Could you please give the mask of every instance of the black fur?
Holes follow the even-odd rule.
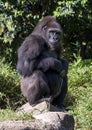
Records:
[[[60,26],[57,22],[56,19],[51,16],[46,16],[48,17],[43,18],[43,20],[38,23],[31,35],[30,35],[26,38],[21,46],[18,50],[18,58],[17,69],[20,74],[21,76],[22,74],[21,90],[23,94],[27,99],[30,104],[34,104],[42,99],[47,100],[45,99],[49,99],[52,104],[59,106],[62,104],[64,99],[67,92],[67,80],[68,64],[66,60],[60,58],[61,48],[62,47],[61,42],[61,35],[62,31]]]

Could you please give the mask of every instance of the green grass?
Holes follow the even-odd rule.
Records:
[[[22,99],[22,96],[20,90],[20,80],[21,80],[16,70],[11,67],[11,64],[6,63],[4,58],[1,58],[0,56],[0,108],[7,108],[7,106],[10,106],[14,108],[14,110],[17,106],[18,105],[22,104],[20,103],[22,102],[18,99]]]
[[[83,61],[79,58],[78,57],[77,61],[75,61],[72,65],[71,64],[69,68],[68,79],[69,77],[68,84],[69,88],[68,93],[66,99],[66,101],[65,101],[67,105],[70,110],[69,109],[69,113],[73,114],[75,119],[75,129],[78,130],[92,130],[92,62],[91,60],[87,60]]]
[[[79,58],[75,61],[70,65],[69,64],[68,82],[68,92],[65,101],[66,106],[69,108],[69,113],[73,115],[75,120],[75,130],[92,130],[92,60],[85,60],[83,61]],[[22,98],[20,95],[19,80],[20,80],[18,76],[15,71],[14,69],[13,71],[9,65],[2,64],[1,67],[0,72],[1,70],[0,79],[1,81],[0,88],[1,86],[0,91],[1,93],[0,98],[2,102],[0,102],[0,103],[2,107],[4,102],[5,103],[7,104],[6,109],[1,109],[0,112],[0,121],[9,120],[28,120],[33,119],[31,114],[17,114],[11,109],[14,109],[10,107],[15,106],[18,108],[20,103],[21,104],[23,103]],[[22,100],[20,100],[18,101],[13,99],[13,92],[15,97],[16,96]],[[1,99],[4,99],[3,94],[6,95],[6,102]],[[13,105],[10,105],[9,106],[11,100],[13,100],[13,104]],[[7,71],[7,76],[6,74]]]
[[[15,112],[12,110],[8,108],[9,109],[4,109],[0,110],[0,121],[4,121],[13,120],[29,120],[34,121],[34,119],[31,113],[30,114],[28,113],[24,113],[18,114],[20,113]]]

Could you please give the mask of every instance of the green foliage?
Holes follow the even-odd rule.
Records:
[[[8,109],[4,109],[0,110],[0,121],[3,121],[8,120],[6,121],[11,120],[27,120],[34,121],[34,119],[31,113],[29,114],[30,113],[25,113],[17,114],[12,110],[9,108]]]
[[[6,61],[10,62],[14,65],[16,64],[17,56],[17,50],[20,44],[21,42],[22,44],[23,39],[30,33],[31,33],[32,30],[34,26],[38,20],[39,19],[39,15],[34,15],[36,14],[32,15],[32,14],[31,10],[30,10],[32,6],[33,3],[34,5],[34,2],[25,1],[25,0],[20,1],[16,1],[16,2],[13,0],[3,1],[1,0],[0,3],[0,55],[4,55],[2,56],[5,57]]]
[[[76,130],[91,130],[92,128],[92,61],[90,60],[88,60],[82,61],[80,57],[76,59],[72,65],[70,65],[69,70],[68,79],[69,77],[69,83],[68,81],[69,89],[68,94],[66,100],[67,105],[69,108],[70,109],[69,112],[74,115],[75,120],[75,124]]]
[[[58,6],[54,12],[54,15],[57,16],[65,16],[65,17],[69,15],[72,16],[70,15],[74,15],[74,12],[72,7],[75,5],[75,2],[70,0],[71,1],[67,0],[69,1],[58,1]]]
[[[1,59],[0,57],[0,107],[3,108],[7,107],[8,106],[16,107],[16,105],[21,104],[21,101],[19,99],[21,98],[22,99],[21,93],[20,90],[20,78],[15,70],[11,68],[13,67],[10,66],[10,64],[6,64],[4,59]]]
[[[85,42],[87,46],[83,55],[85,54],[86,50],[89,52],[88,48],[92,48],[92,36],[91,37],[92,31],[92,18],[91,14],[92,14],[91,4],[92,4],[91,0],[65,0],[51,0],[47,1],[43,0],[17,0],[16,2],[13,0],[4,0],[6,1],[0,0],[0,54],[1,54],[6,57],[6,60],[10,62],[11,60],[13,64],[16,63],[16,52],[19,46],[22,42],[25,37],[30,33],[31,33],[38,20],[44,16],[48,15],[52,15],[56,16],[59,22],[62,26],[64,31],[64,41],[65,53],[68,59],[69,58],[70,60],[69,56],[72,57],[72,54],[75,53],[79,53],[80,50],[83,51],[81,48],[86,46],[81,43]],[[8,51],[8,48],[11,49],[11,51]],[[89,45],[88,45],[90,41],[91,44]],[[15,60],[13,60],[14,58],[12,57],[15,57]],[[7,55],[7,51],[9,52]],[[92,57],[92,56],[89,56],[87,57]],[[91,54],[91,50],[90,53],[89,55]]]
[[[15,37],[16,33],[18,28],[17,27],[18,22],[16,20],[15,22],[16,15],[18,17],[15,12],[17,11],[13,12],[14,10],[14,5],[12,5],[7,2],[0,2],[0,32],[1,36],[0,39],[2,39],[6,44],[7,42],[11,43]]]
[[[91,0],[66,0],[68,1],[64,0],[61,1],[59,0],[57,6],[55,11],[54,9],[54,14],[60,21],[63,27],[64,33],[64,40],[65,44],[64,45],[66,49],[65,50],[67,56],[67,53],[70,57],[71,55],[71,53],[76,53],[76,54],[80,52],[81,56],[85,58],[92,58],[92,52],[88,51],[90,50],[89,47],[92,51],[92,42],[91,42],[90,46],[89,43],[92,39],[91,35],[92,33],[92,25],[91,27],[92,22],[92,18],[91,14],[92,14],[91,4],[92,4]],[[84,42],[87,44],[85,45],[81,44]]]
[[[15,2],[11,0],[4,2],[1,0],[0,5],[0,39],[5,43],[11,43],[9,44],[13,43],[13,42],[17,36],[18,34],[18,39],[24,36],[23,35],[27,36],[26,35],[32,30],[32,28],[34,25],[35,24],[34,19],[36,22],[37,15],[35,15],[33,16],[30,9],[29,9],[31,5],[31,3],[29,2],[24,0],[20,1],[16,1],[16,4]],[[32,3],[33,5],[34,3],[34,2]],[[39,19],[39,16],[38,17]]]

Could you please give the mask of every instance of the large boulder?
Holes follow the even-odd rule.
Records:
[[[28,114],[32,114],[32,115],[34,119],[34,120],[24,121],[8,121],[0,122],[0,130],[74,130],[74,120],[73,116],[69,114],[63,110],[63,113],[61,109],[59,109],[56,107],[47,102],[43,102],[39,104],[38,104],[33,107],[29,105],[29,103],[26,104],[21,107],[17,110],[16,114],[26,113]]]

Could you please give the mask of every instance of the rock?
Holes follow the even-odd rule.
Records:
[[[51,128],[51,126],[50,125],[46,126],[47,125],[43,122],[35,121],[34,122],[28,121],[3,121],[5,122],[0,122],[0,130],[50,130]]]
[[[74,128],[74,120],[73,116],[68,114],[69,113],[59,112],[48,112],[38,115],[34,116],[35,118],[40,120],[41,121],[45,122],[53,127],[53,130],[73,130]]]
[[[33,116],[35,117],[35,121],[34,122],[30,121],[8,121],[0,123],[0,130],[74,130],[74,121],[73,116],[70,115],[66,113],[60,112],[48,112],[38,115]]]
[[[52,105],[48,102],[44,101],[45,102],[42,102],[32,107],[29,103],[24,104],[22,107],[18,108],[17,112],[18,114],[21,113],[31,113],[33,115],[37,115],[45,112],[52,111],[62,111],[62,110]]]
[[[8,121],[0,122],[0,130],[74,130],[74,120],[73,116],[68,114],[69,113],[63,112],[61,111],[63,110],[56,108],[58,107],[56,107],[45,101],[41,103],[34,106],[33,107],[29,105],[29,103],[24,104],[24,105],[17,110],[16,114],[27,113],[27,114],[31,114],[33,116],[33,120],[31,119],[28,121],[24,120],[26,121]]]

